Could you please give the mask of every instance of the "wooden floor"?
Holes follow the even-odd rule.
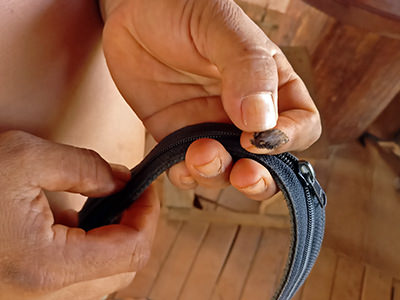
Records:
[[[279,230],[223,225],[213,225],[168,221],[163,218],[160,223],[159,229],[152,258],[146,268],[139,273],[130,287],[118,293],[115,299],[129,297],[138,300],[246,300],[270,299],[278,282],[287,250],[288,232]],[[327,247],[323,247],[317,263],[302,289],[296,295],[293,299],[314,300],[400,300],[400,282],[385,272],[348,257],[339,254]]]
[[[355,143],[335,147],[327,158],[313,159],[317,172],[328,194],[327,223],[324,245],[312,273],[294,299],[313,300],[400,300],[400,267],[400,197],[393,184],[395,177],[399,176],[384,160],[377,149],[370,145],[365,148]],[[267,228],[192,222],[172,221],[163,216],[160,221],[152,256],[147,266],[137,274],[136,278],[130,286],[116,295],[116,299],[127,297],[139,300],[266,300],[271,298],[285,263],[289,241],[289,231]],[[200,197],[215,198],[222,204],[227,205],[229,201],[243,207],[243,197],[231,188],[222,192],[199,190]],[[247,209],[251,211],[258,204],[248,199]],[[207,209],[213,208],[213,204],[202,202]],[[319,156],[312,150],[304,155]],[[279,209],[270,207],[278,213]]]

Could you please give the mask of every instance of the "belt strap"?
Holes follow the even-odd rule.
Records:
[[[263,155],[250,153],[242,148],[240,144],[241,131],[231,124],[211,123],[204,123],[183,128],[165,137],[144,159],[141,163],[131,170],[132,178],[123,189],[115,194],[105,197],[88,199],[79,214],[79,226],[87,231],[94,228],[118,222],[121,215],[161,173],[180,161],[184,160],[187,149],[192,142],[201,138],[211,138],[220,142],[231,155],[234,161],[243,158],[253,159],[267,168],[285,197],[291,222],[291,244],[284,273],[279,287],[276,291],[273,300],[286,300],[291,298],[306,279],[319,253],[324,233],[326,196],[316,178],[312,167],[308,162],[299,160],[288,152],[277,155]]]

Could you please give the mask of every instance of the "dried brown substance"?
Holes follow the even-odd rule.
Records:
[[[288,136],[285,133],[278,129],[270,129],[270,130],[259,132],[254,133],[253,137],[254,138],[250,140],[251,144],[258,148],[263,149],[273,150],[282,145],[287,143],[289,140]]]

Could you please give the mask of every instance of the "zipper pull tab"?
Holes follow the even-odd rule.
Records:
[[[298,168],[299,172],[298,173],[300,177],[302,180],[314,195],[316,196],[319,203],[322,208],[326,207],[327,202],[327,198],[325,193],[321,187],[316,179],[315,172],[312,166],[308,161],[300,160],[298,162]]]

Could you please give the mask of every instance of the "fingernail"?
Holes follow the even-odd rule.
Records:
[[[272,129],[261,132],[258,132],[254,133],[253,137],[254,138],[250,140],[251,144],[258,148],[263,149],[273,150],[284,144],[286,144],[289,140],[288,136],[285,133],[278,129]]]
[[[125,166],[118,164],[110,164],[112,171],[113,177],[118,180],[125,182],[129,181],[131,177],[131,173],[129,169]]]
[[[277,120],[277,116],[273,100],[271,93],[258,93],[246,97],[242,99],[241,109],[243,124],[248,127],[248,131],[257,131],[269,129],[275,127]]]
[[[196,184],[196,182],[192,176],[180,176],[180,182],[184,185],[189,187],[197,185]]]
[[[266,187],[266,186],[265,182],[263,178],[261,178],[254,184],[246,187],[240,188],[240,191],[246,194],[252,194],[252,195],[261,193],[265,191]]]
[[[222,173],[222,163],[220,158],[219,157],[215,157],[213,160],[208,163],[201,165],[194,166],[195,168],[201,176],[206,177],[214,177]]]

